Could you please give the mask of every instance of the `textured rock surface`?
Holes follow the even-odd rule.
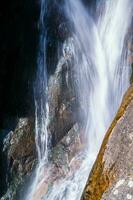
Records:
[[[71,52],[68,50],[67,54],[65,51],[65,55],[61,57],[56,70],[53,76],[50,77],[49,82],[49,97],[50,117],[50,121],[49,128],[51,133],[52,139],[52,145],[55,146],[68,132],[79,119],[78,118],[78,111],[79,107],[76,96],[75,95],[74,87],[73,78],[72,72],[73,68],[70,63],[71,63]],[[68,48],[69,49],[70,48],[66,46],[66,48]]]
[[[8,188],[7,192],[3,198],[1,199],[15,199],[16,193],[16,188],[21,184],[24,179],[23,178],[31,172],[35,164],[35,159],[36,155],[35,146],[34,124],[34,120],[33,119],[21,118],[18,122],[16,129],[12,133],[12,131],[8,134],[4,141],[3,154],[7,155],[8,164],[8,168],[9,172],[8,177]]]
[[[81,161],[77,158],[78,153],[82,151],[83,147],[80,140],[79,133],[80,132],[79,128],[77,124],[76,123],[68,133],[67,135],[63,137],[63,138],[58,144],[52,151],[50,161],[48,166],[44,167],[45,171],[44,170],[44,175],[42,172],[42,178],[40,182],[37,187],[33,197],[34,200],[36,200],[40,199],[45,196],[49,191],[50,194],[51,185],[52,187],[53,183],[58,185],[59,181],[67,176],[68,176],[76,170],[74,169],[78,169],[80,166]]]
[[[124,97],[122,104],[104,139],[102,146],[96,161],[94,165],[89,178],[84,192],[82,198],[84,200],[101,200],[99,199],[108,200],[118,200],[133,199],[133,86],[131,86],[128,91]]]

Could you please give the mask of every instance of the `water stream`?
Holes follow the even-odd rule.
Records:
[[[129,85],[130,75],[130,66],[127,57],[127,42],[130,38],[128,32],[131,22],[133,7],[133,0],[101,0],[97,1],[96,16],[94,20],[81,0],[66,0],[64,4],[64,12],[73,27],[71,38],[65,41],[65,48],[69,49],[73,57],[73,67],[76,79],[75,82],[75,89],[82,109],[83,123],[85,128],[84,135],[86,139],[87,147],[79,156],[83,157],[80,167],[77,171],[70,173],[64,178],[57,182],[55,181],[46,195],[41,199],[48,200],[80,200],[81,195],[92,166],[95,160],[106,131],[110,124],[121,102],[122,97]],[[26,199],[37,199],[34,195],[34,190],[38,188],[42,178],[46,165],[50,165],[48,160],[49,140],[48,136],[49,108],[47,98],[47,78],[45,54],[46,52],[46,43],[45,39],[46,33],[44,21],[44,15],[46,11],[46,0],[41,0],[41,11],[40,22],[42,31],[40,37],[40,50],[38,60],[38,69],[37,82],[35,90],[36,120],[36,142],[38,153],[38,157],[39,163],[36,171],[36,175]],[[46,173],[50,176],[50,170]]]

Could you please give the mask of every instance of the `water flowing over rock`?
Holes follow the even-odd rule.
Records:
[[[63,55],[60,59],[55,72],[53,75],[51,75],[48,81],[48,92],[49,118],[48,129],[50,130],[48,133],[48,137],[50,137],[52,142],[51,147],[49,158],[48,157],[49,162],[41,163],[39,171],[37,171],[39,178],[35,187],[34,185],[31,190],[31,195],[28,196],[28,191],[26,199],[30,198],[37,199],[45,196],[49,189],[49,185],[54,186],[53,182],[58,182],[62,178],[69,174],[74,172],[74,167],[76,170],[76,164],[78,169],[80,165],[79,166],[78,156],[76,157],[81,150],[86,146],[82,144],[81,132],[83,131],[80,125],[80,119],[78,114],[79,110],[79,106],[77,98],[76,99],[73,83],[73,76],[72,71],[73,67],[70,61],[72,58],[72,56],[69,42],[66,42],[63,47]],[[73,163],[72,161],[71,167],[69,166],[73,158],[74,158]],[[45,168],[47,172],[45,176]]]
[[[82,144],[80,140],[79,133],[79,129],[77,124],[76,123],[70,131],[69,131],[67,135],[63,137],[63,139],[59,142],[57,146],[53,148],[52,153],[51,151],[50,162],[52,164],[46,164],[48,165],[44,166],[44,170],[42,173],[42,178],[38,184],[35,190],[33,195],[33,199],[36,200],[43,198],[44,198],[45,195],[47,200],[47,194],[51,193],[51,187],[56,184],[58,185],[61,181],[64,178],[75,171],[77,169],[80,167],[80,159],[78,159],[78,154],[83,148]],[[75,156],[75,159],[72,158],[74,158]]]
[[[130,0],[125,1],[119,0],[116,5],[112,0],[108,1],[98,1],[97,6],[102,8],[102,12],[97,12],[98,20],[95,21],[88,11],[83,2],[79,0],[68,0],[64,2],[63,8],[70,27],[71,33],[68,38],[64,41],[63,45],[59,45],[58,63],[54,75],[48,78],[47,73],[47,61],[46,57],[47,53],[47,32],[46,19],[48,2],[41,0],[40,27],[40,47],[38,59],[37,88],[35,87],[36,128],[36,143],[38,154],[38,165],[36,169],[36,174],[28,190],[24,199],[39,199],[54,200],[71,199],[76,200],[80,199],[86,180],[88,172],[91,168],[99,150],[105,132],[116,112],[121,101],[123,95],[129,85],[130,67],[127,57],[127,45],[126,40],[129,40],[128,33],[128,28],[130,27],[132,8],[133,5]],[[58,144],[65,134],[67,138],[68,131],[75,125],[73,124],[78,124],[79,128],[79,144],[83,142],[83,151],[80,148],[80,152],[76,149],[78,155],[72,155],[77,167],[73,166],[76,170],[69,170],[67,146],[59,147]],[[128,9],[125,20],[121,22],[121,18]],[[56,151],[52,151],[51,145],[56,146]],[[52,160],[49,159],[49,154],[52,154]],[[62,3],[59,11],[62,10]],[[46,170],[47,175],[43,174]],[[49,189],[49,181],[51,186]]]
[[[112,200],[116,198],[122,199],[120,191],[127,191],[126,196],[127,199],[132,198],[132,193],[129,189],[133,185],[131,164],[132,160],[129,147],[132,147],[132,115],[129,111],[133,109],[133,87],[131,87],[125,97],[116,117],[113,122],[106,136],[97,160],[92,170],[92,167],[97,155],[106,131],[112,120],[121,102],[122,98],[130,83],[132,58],[132,40],[130,26],[132,20],[133,0],[101,0],[97,1],[77,0],[55,0],[51,1],[45,0],[41,0],[39,5],[40,7],[40,16],[38,26],[39,31],[38,58],[36,64],[36,79],[33,85],[33,72],[29,86],[30,91],[34,88],[34,106],[31,104],[30,112],[32,117],[28,115],[28,109],[23,112],[24,118],[19,116],[16,127],[6,135],[5,139],[0,141],[2,148],[4,157],[7,161],[8,166],[7,173],[7,190],[1,200],[80,200],[88,175],[91,171],[90,178],[84,193],[82,199],[100,200],[100,198]],[[22,78],[22,82],[25,83],[26,78]],[[124,134],[130,131],[130,136]],[[35,117],[34,114],[33,107],[35,107]],[[127,165],[123,165],[126,159]],[[32,93],[29,99],[33,98]],[[123,186],[127,184],[129,188]]]
[[[127,92],[124,97],[121,105],[116,116],[111,125],[105,137],[100,151],[96,161],[94,165],[88,180],[85,190],[81,199],[84,200],[118,200],[133,199],[133,166],[132,168],[133,160],[133,84]]]
[[[49,166],[49,170],[52,170],[49,175],[48,180],[48,186],[54,181],[50,177],[52,173],[55,174],[54,180],[58,179],[62,175],[61,171],[66,168],[65,167],[69,169],[69,165],[71,160],[78,152],[81,147],[79,135],[80,130],[77,129],[75,123],[79,121],[78,115],[77,114],[79,105],[76,101],[74,94],[74,90],[72,84],[72,75],[70,69],[69,57],[62,57],[61,61],[60,61],[56,71],[50,78],[48,83],[49,87],[49,94],[50,114],[51,118],[50,119],[49,126],[50,132],[52,136],[52,148],[54,147],[53,151],[52,149],[50,160],[54,164]],[[33,119],[21,118],[18,122],[14,132],[13,130],[9,133],[4,141],[4,145],[3,149],[4,153],[8,160],[11,175],[10,176],[9,188],[6,195],[2,198],[5,200],[10,193],[12,193],[10,199],[14,199],[19,188],[19,185],[24,182],[25,178],[30,175],[36,162],[37,156],[35,145],[35,124]],[[65,150],[67,155],[65,157]],[[68,163],[66,162],[68,158]],[[76,132],[73,130],[77,130]]]

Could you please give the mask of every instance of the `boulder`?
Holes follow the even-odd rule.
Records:
[[[127,92],[124,97],[121,105],[116,116],[111,125],[105,137],[99,153],[96,161],[93,167],[91,172],[81,199],[84,200],[118,200],[133,199],[133,84]]]
[[[12,131],[8,134],[4,140],[3,149],[3,154],[7,157],[8,165],[8,189],[5,195],[0,199],[4,200],[9,198],[14,200],[16,198],[16,194],[18,186],[23,182],[25,177],[30,174],[32,170],[35,165],[36,157],[35,141],[34,126],[34,120],[32,119],[24,118],[20,118],[16,127],[14,131]]]

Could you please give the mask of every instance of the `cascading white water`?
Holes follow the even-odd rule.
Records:
[[[107,127],[108,118],[109,118],[108,114],[107,101],[106,103],[108,92],[108,81],[105,57],[101,42],[98,33],[97,28],[93,20],[89,15],[84,7],[80,1],[68,0],[66,3],[66,7],[67,13],[74,26],[74,30],[73,39],[75,48],[74,57],[75,64],[74,69],[75,67],[75,73],[77,76],[77,90],[79,98],[80,103],[83,108],[85,124],[86,128],[85,135],[88,141],[88,146],[89,152],[95,155],[98,147],[101,142],[103,138],[105,131]],[[106,115],[106,118],[102,117]]]
[[[32,181],[31,185],[27,192],[25,199],[27,200],[36,198],[34,194],[38,187],[41,182],[42,177],[43,175],[43,171],[48,162],[48,154],[50,142],[48,135],[51,135],[48,133],[49,115],[48,92],[47,78],[46,59],[46,39],[45,18],[45,14],[47,9],[46,2],[45,0],[41,0],[41,10],[39,23],[40,31],[39,50],[37,66],[38,66],[37,71],[37,75],[34,87],[34,91],[35,109],[35,128],[36,138],[35,136],[36,145],[38,156],[38,164],[35,172],[35,176]]]
[[[129,85],[130,67],[127,58],[127,49],[125,45],[125,41],[132,16],[133,2],[130,0],[118,0],[117,2],[113,0],[102,0],[97,3],[97,7],[101,7],[102,11],[101,13],[97,13],[98,19],[98,23],[94,22],[91,16],[90,16],[80,0],[67,0],[65,6],[66,14],[74,26],[74,30],[71,42],[71,46],[73,46],[74,51],[73,51],[75,75],[77,77],[76,86],[77,91],[83,112],[84,118],[84,123],[86,127],[85,136],[88,141],[88,148],[85,154],[85,158],[79,170],[62,180],[58,183],[53,184],[53,187],[44,199],[47,200],[76,200],[80,199],[84,187],[90,170],[95,160],[102,141],[107,129],[119,106],[123,95]],[[70,46],[70,39],[68,45]]]
[[[54,182],[46,196],[43,197],[44,200],[80,200],[82,192],[92,166],[94,162],[106,131],[120,104],[123,95],[129,84],[130,68],[127,58],[127,49],[125,43],[126,42],[128,29],[132,18],[133,2],[132,0],[101,0],[97,1],[97,23],[93,20],[88,11],[84,6],[81,0],[66,0],[64,6],[66,15],[74,28],[72,33],[72,37],[65,41],[65,46],[68,46],[72,54],[74,63],[75,83],[76,90],[82,110],[81,116],[83,115],[85,130],[84,136],[88,147],[83,153],[76,156],[83,157],[80,168],[76,171],[68,174],[65,178],[60,179],[58,182]],[[39,84],[35,94],[36,114],[36,137],[39,161],[35,180],[30,193],[27,199],[34,199],[32,195],[34,191],[38,186],[38,182],[41,182],[42,170],[47,159],[48,149],[48,132],[47,128],[49,111],[48,110],[48,103],[46,98],[47,86],[47,81],[45,67],[45,33],[44,29],[40,37],[40,51],[38,68],[39,67],[37,83]],[[40,19],[43,25],[45,6],[45,1],[42,0],[41,18]]]
[[[127,49],[125,45],[125,37],[132,19],[133,4],[132,0],[120,0],[116,1],[108,0],[100,0],[98,3],[98,7],[100,7],[103,9],[102,12],[99,17],[98,24],[98,29],[100,37],[100,38],[105,54],[107,69],[109,84],[108,82],[109,91],[108,98],[110,109],[110,113],[113,118],[114,114],[118,108],[119,104],[120,104],[123,93],[127,88],[127,86],[129,82],[129,74],[130,70],[129,69],[129,65],[127,59]]]

